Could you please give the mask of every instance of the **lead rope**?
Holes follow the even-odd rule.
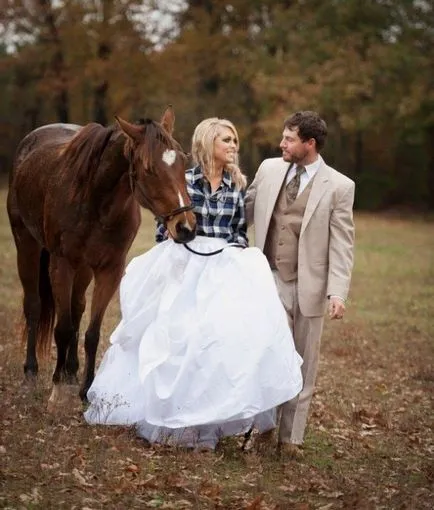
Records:
[[[199,252],[190,247],[187,243],[183,243],[184,247],[189,251],[194,254],[201,256],[206,256],[204,257],[212,256],[216,255],[222,252],[226,249],[232,247],[247,248],[243,245],[238,243],[233,243],[214,251],[205,253],[201,252]]]

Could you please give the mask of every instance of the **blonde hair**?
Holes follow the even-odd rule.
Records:
[[[231,164],[227,164],[225,169],[230,173],[233,181],[238,189],[242,189],[246,187],[247,179],[242,173],[238,165],[238,159],[239,139],[237,131],[234,125],[228,119],[212,118],[208,118],[200,122],[195,128],[192,139],[192,157],[195,164],[200,165],[205,176],[210,178],[215,175],[214,152],[214,141],[220,133],[220,127],[229,128],[234,134],[237,140],[237,151],[235,155],[235,161]]]

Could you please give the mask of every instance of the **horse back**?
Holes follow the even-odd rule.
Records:
[[[80,130],[81,126],[74,124],[70,124],[54,123],[37,128],[26,135],[19,144],[16,151],[13,169],[12,173],[32,152],[45,145],[53,145],[53,146],[66,143]]]
[[[50,124],[38,128],[32,131],[21,140],[16,150],[13,167],[10,173],[7,207],[11,225],[13,232],[18,231],[24,225],[41,244],[43,244],[44,205],[46,196],[49,191],[49,182],[58,165],[58,155],[61,147],[67,143],[80,130],[80,126],[72,124]]]
[[[93,267],[125,257],[126,252],[135,236],[140,222],[139,206],[132,196],[127,172],[128,164],[123,155],[124,138],[115,135],[109,145],[114,130],[90,123],[80,130],[80,126],[57,124],[40,127],[28,134],[18,146],[13,175],[10,182],[8,201],[8,209],[13,231],[14,225],[24,226],[39,243],[51,252],[67,258],[76,266],[84,262]]]

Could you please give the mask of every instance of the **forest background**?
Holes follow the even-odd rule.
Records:
[[[360,209],[400,208],[410,206],[419,210],[434,209],[434,11],[432,2],[421,0],[235,0],[230,1],[72,0],[0,0],[0,174],[6,174],[11,166],[15,149],[20,139],[29,131],[45,123],[58,122],[111,124],[117,114],[133,121],[145,117],[158,118],[166,104],[173,103],[177,115],[176,136],[188,151],[194,126],[207,116],[227,117],[235,123],[240,132],[242,168],[251,181],[261,159],[279,154],[278,148],[284,118],[296,110],[315,109],[327,120],[330,134],[324,155],[327,162],[355,180],[357,188],[356,207]]]
[[[0,0],[0,289],[0,508],[13,509],[92,508],[238,510],[431,510],[434,498],[433,371],[434,235],[434,3],[425,0],[246,0],[218,1],[144,0]],[[242,168],[251,180],[261,159],[278,154],[284,117],[299,109],[316,109],[327,121],[330,133],[324,153],[327,162],[356,180],[356,243],[352,290],[344,321],[325,321],[319,378],[312,405],[303,461],[287,461],[240,451],[237,437],[223,441],[215,455],[145,446],[128,427],[89,427],[83,420],[83,408],[76,394],[54,414],[46,413],[54,357],[41,365],[40,381],[34,390],[22,385],[23,346],[20,342],[21,287],[16,269],[16,252],[6,212],[7,177],[18,141],[33,128],[52,122],[112,124],[116,114],[132,121],[148,116],[157,120],[168,103],[174,104],[177,119],[174,134],[188,151],[194,126],[203,118],[214,115],[231,119],[240,131]],[[155,226],[151,213],[143,211],[142,225],[127,258],[131,258],[153,247]],[[119,320],[119,297],[113,300],[104,319],[98,364],[108,345],[111,332]]]

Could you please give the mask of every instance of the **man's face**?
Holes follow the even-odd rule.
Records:
[[[308,157],[311,151],[312,141],[303,142],[299,137],[298,132],[298,128],[293,129],[289,129],[285,127],[283,132],[282,139],[280,146],[282,150],[282,156],[284,161],[298,164],[302,164]]]

